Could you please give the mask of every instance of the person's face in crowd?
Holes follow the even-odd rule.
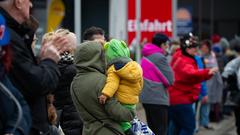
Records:
[[[30,18],[30,8],[33,6],[31,1],[29,0],[17,0],[17,4],[19,4],[17,6],[19,10],[19,16],[20,14],[23,19],[23,21],[25,21]]]
[[[161,47],[164,51],[164,53],[167,53],[169,47],[169,43],[167,42],[164,43],[163,44],[162,42]]]
[[[106,41],[104,35],[98,34],[94,34],[92,37],[93,40],[96,41],[100,42],[102,46],[103,45],[104,45]]]
[[[190,47],[186,49],[186,51],[189,55],[193,56],[197,55],[198,51],[198,48],[196,47]]]
[[[209,54],[209,50],[207,46],[208,45],[203,44],[200,49],[203,55]]]
[[[94,34],[92,37],[93,40],[104,40],[105,42],[105,38],[104,35],[98,34]]]

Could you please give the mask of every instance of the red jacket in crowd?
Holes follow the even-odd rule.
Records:
[[[205,80],[210,79],[211,75],[208,74],[209,70],[210,69],[198,69],[197,64],[193,56],[192,58],[188,56],[182,54],[181,49],[177,50],[173,57],[171,62],[171,66],[174,72],[175,81],[171,87],[169,87],[170,100],[170,104],[172,105],[183,104],[190,104],[196,101],[198,98],[200,91],[201,82]]]

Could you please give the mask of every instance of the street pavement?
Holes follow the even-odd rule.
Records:
[[[198,135],[237,135],[236,132],[235,123],[235,119],[233,114],[230,116],[228,116],[224,117],[224,118],[221,122],[217,123],[210,123],[210,126],[214,128],[213,130],[208,130],[200,127],[199,132],[195,134]],[[141,104],[140,103],[137,107],[137,115],[139,119],[146,123],[146,119],[145,112]]]
[[[200,127],[199,132],[195,135],[237,135],[236,132],[235,123],[235,119],[233,115],[229,116],[226,116],[221,122],[217,123],[210,123],[210,126],[214,128],[214,130],[208,130],[201,128]]]

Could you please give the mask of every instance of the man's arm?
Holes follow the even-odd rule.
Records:
[[[12,68],[10,72],[10,74],[11,78],[16,86],[24,93],[33,96],[45,95],[45,94],[49,93],[50,90],[55,90],[58,84],[60,73],[56,63],[52,59],[48,58],[44,59],[38,64],[35,62],[35,58],[32,54],[31,56],[32,50],[27,47],[27,45],[21,44],[16,41],[12,40],[13,61]]]
[[[128,109],[120,104],[115,98],[111,98],[108,100],[107,101],[105,105],[105,109],[107,113],[111,116],[112,116],[113,119],[120,122],[124,122],[133,120],[135,116],[135,111],[133,110]]]

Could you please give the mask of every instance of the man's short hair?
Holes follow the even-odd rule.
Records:
[[[232,39],[230,42],[230,49],[231,49],[237,52],[238,53],[240,53],[240,39],[238,38],[234,38],[236,39]]]
[[[152,39],[152,43],[157,46],[160,47],[162,46],[160,45],[166,42],[170,40],[169,39],[165,34],[160,33],[156,33],[156,35],[155,33]]]
[[[105,33],[103,29],[98,27],[93,26],[89,28],[84,31],[83,36],[83,40],[93,40],[93,35],[103,35],[103,37]]]

